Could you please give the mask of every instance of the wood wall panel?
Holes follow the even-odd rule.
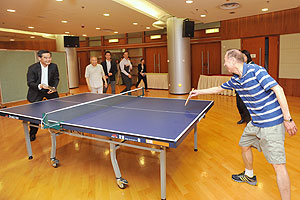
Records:
[[[295,96],[300,97],[300,79],[286,79],[280,78],[279,81],[280,86],[283,88],[286,96]]]
[[[278,81],[279,73],[279,36],[270,36],[269,39],[269,66],[268,71],[271,76],[277,81]]]
[[[20,41],[0,42],[0,49],[4,49],[21,50],[37,50],[46,49],[50,51],[56,51],[56,41],[54,40],[34,40],[30,41]]]
[[[221,37],[223,40],[228,39],[234,39],[246,37],[265,36],[270,35],[274,35],[296,33],[300,33],[300,7],[297,8],[275,12],[258,15],[228,20],[221,21]]]

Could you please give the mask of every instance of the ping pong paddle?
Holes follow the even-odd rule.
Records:
[[[47,88],[50,92],[56,92],[57,91],[56,88],[48,85],[43,84],[43,86]]]
[[[191,97],[191,92],[185,102],[185,107],[187,105]],[[194,91],[194,89],[193,87],[191,91]]]

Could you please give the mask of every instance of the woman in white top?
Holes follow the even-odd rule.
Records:
[[[90,64],[86,67],[85,76],[88,87],[89,90],[93,93],[97,93],[102,94],[103,92],[103,80],[105,84],[104,86],[107,87],[107,83],[105,78],[105,74],[102,65],[98,64],[97,61],[97,57],[91,57],[90,60]]]

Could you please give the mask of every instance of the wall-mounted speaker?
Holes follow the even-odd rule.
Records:
[[[64,47],[79,47],[79,37],[77,36],[64,36]]]
[[[183,37],[194,37],[194,21],[190,21],[187,20],[183,21]]]

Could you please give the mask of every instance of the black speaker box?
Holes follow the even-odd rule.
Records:
[[[77,36],[64,36],[64,47],[79,47],[79,37]]]
[[[194,21],[183,21],[183,37],[194,37]]]

